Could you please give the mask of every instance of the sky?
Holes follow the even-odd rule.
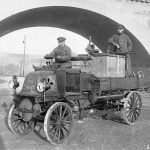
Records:
[[[19,30],[9,33],[6,35],[0,38],[0,52],[8,53],[12,53],[23,54],[24,50],[24,45],[23,40],[24,42],[24,38],[26,35],[26,54],[37,54],[44,55],[49,53],[58,45],[57,42],[57,37],[61,36],[66,37],[66,45],[68,45],[71,49],[73,53],[80,54],[84,54],[86,53],[85,48],[87,47],[88,41],[88,40],[81,36],[75,33],[62,29],[58,28],[46,27],[33,27],[31,28],[27,28]]]

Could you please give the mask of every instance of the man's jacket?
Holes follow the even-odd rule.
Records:
[[[110,39],[109,37],[108,43],[113,45],[114,47],[114,52],[119,53],[124,53],[128,52],[132,50],[132,43],[129,37],[129,36],[124,33],[120,34],[117,34],[113,35]],[[121,47],[119,48],[115,47],[115,43],[119,45]]]
[[[71,49],[67,46],[66,45],[62,47],[58,46],[50,53],[50,56],[55,57],[60,56],[60,59],[56,59],[55,62],[57,63],[66,62],[70,62],[71,58]]]

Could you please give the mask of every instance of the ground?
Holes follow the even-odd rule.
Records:
[[[111,118],[107,120],[103,120],[98,114],[89,115],[89,117],[87,117],[81,122],[74,121],[73,131],[70,137],[66,143],[62,145],[56,146],[52,145],[46,141],[42,132],[41,131],[41,135],[36,132],[32,132],[25,136],[18,136],[10,132],[6,126],[5,121],[5,117],[8,107],[7,107],[11,102],[11,91],[8,87],[8,82],[10,78],[8,77],[0,77],[0,79],[7,82],[0,83],[0,120],[1,118],[0,125],[0,150],[57,150],[145,150],[150,149],[150,93],[143,92],[142,95],[143,104],[142,113],[139,119],[135,125],[131,126],[121,123]],[[116,113],[116,119],[118,116]],[[23,79],[18,79],[21,80]]]

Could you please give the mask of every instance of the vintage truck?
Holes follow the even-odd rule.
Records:
[[[42,123],[45,136],[49,142],[55,145],[64,143],[68,138],[72,130],[74,119],[75,113],[79,119],[83,119],[85,111],[86,110],[94,109],[107,112],[108,109],[113,109],[117,112],[119,112],[122,119],[126,124],[133,125],[137,121],[141,113],[142,104],[142,100],[140,95],[140,91],[144,89],[149,87],[149,78],[144,77],[141,73],[130,76],[126,76],[125,62],[125,56],[121,55],[107,54],[100,53],[96,53],[93,55],[80,55],[76,57],[71,57],[72,64],[72,68],[54,68],[52,63],[50,63],[52,58],[46,58],[48,61],[48,63],[40,67],[34,67],[34,71],[26,75],[24,83],[21,92],[16,92],[19,84],[15,76],[13,79],[11,86],[14,92],[13,97],[13,104],[10,109],[8,115],[8,121],[9,129],[14,133],[18,135],[23,135],[27,134],[34,129],[38,122]],[[101,116],[104,117],[105,113]]]

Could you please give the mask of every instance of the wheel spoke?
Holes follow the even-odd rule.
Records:
[[[128,109],[126,112],[127,116],[128,118],[128,116],[131,111],[131,109]]]
[[[130,102],[130,106],[133,106],[134,101],[133,103],[134,100],[133,97],[131,97],[129,98]]]
[[[132,117],[131,122],[134,122],[135,118],[136,120],[133,110],[131,114],[132,114]]]
[[[51,116],[56,122],[57,120],[56,115],[55,117],[52,113]]]
[[[60,131],[60,127],[58,130],[58,138],[57,140],[59,143],[61,134]]]
[[[130,107],[131,105],[131,100],[130,98],[127,102],[129,105]]]
[[[18,114],[14,114],[14,116],[18,116],[16,117],[20,118],[22,117]]]
[[[131,111],[129,116],[128,121],[132,122],[133,115],[132,117],[132,111]]]
[[[18,119],[12,120],[12,122],[15,122],[19,120],[21,121],[23,119],[20,118]]]
[[[17,128],[18,128],[18,127],[21,123],[21,121],[14,127]]]
[[[56,127],[55,134],[54,132],[53,139],[54,139],[58,131],[58,127]]]
[[[20,126],[21,126],[23,132],[25,132],[25,124],[22,122]]]
[[[132,122],[133,118],[133,111],[131,110],[128,120],[128,121]]]
[[[60,129],[62,137],[62,139],[65,138],[65,135],[63,131],[62,126]]]
[[[138,106],[141,100],[139,99],[141,99],[139,95],[136,95],[136,97],[135,101],[134,106]]]
[[[63,118],[67,110],[66,106],[62,115],[62,119]]]
[[[26,130],[30,128],[29,124],[26,122],[24,124],[24,129]]]
[[[138,107],[136,107],[135,110],[139,110],[138,111],[142,109]]]
[[[48,131],[51,132],[55,129],[56,129],[56,126],[53,127]]]
[[[139,102],[139,98],[140,98],[138,94],[136,94],[135,102],[136,104],[138,100]]]
[[[71,119],[71,114],[69,114],[63,118],[64,120]]]
[[[55,109],[56,119],[60,118],[59,117],[58,110],[57,108]]]
[[[133,105],[134,101],[134,94],[131,94],[130,98],[131,100],[131,105]]]
[[[134,107],[127,106],[126,108],[131,109]]]
[[[62,106],[60,106],[59,115],[60,119],[62,116]]]
[[[135,109],[133,112],[133,116],[134,120],[132,121],[135,121],[137,117],[136,114]]]
[[[67,124],[72,124],[72,122],[67,120],[64,120],[64,123]]]
[[[68,134],[69,132],[69,130],[64,126],[62,126],[65,131],[67,131]]]
[[[129,119],[131,115],[131,109],[127,115],[128,120]]]
[[[22,129],[23,130],[22,126],[22,122],[20,122],[19,126],[17,128],[21,134]]]
[[[50,121],[49,125],[56,125],[56,122],[52,122]]]

